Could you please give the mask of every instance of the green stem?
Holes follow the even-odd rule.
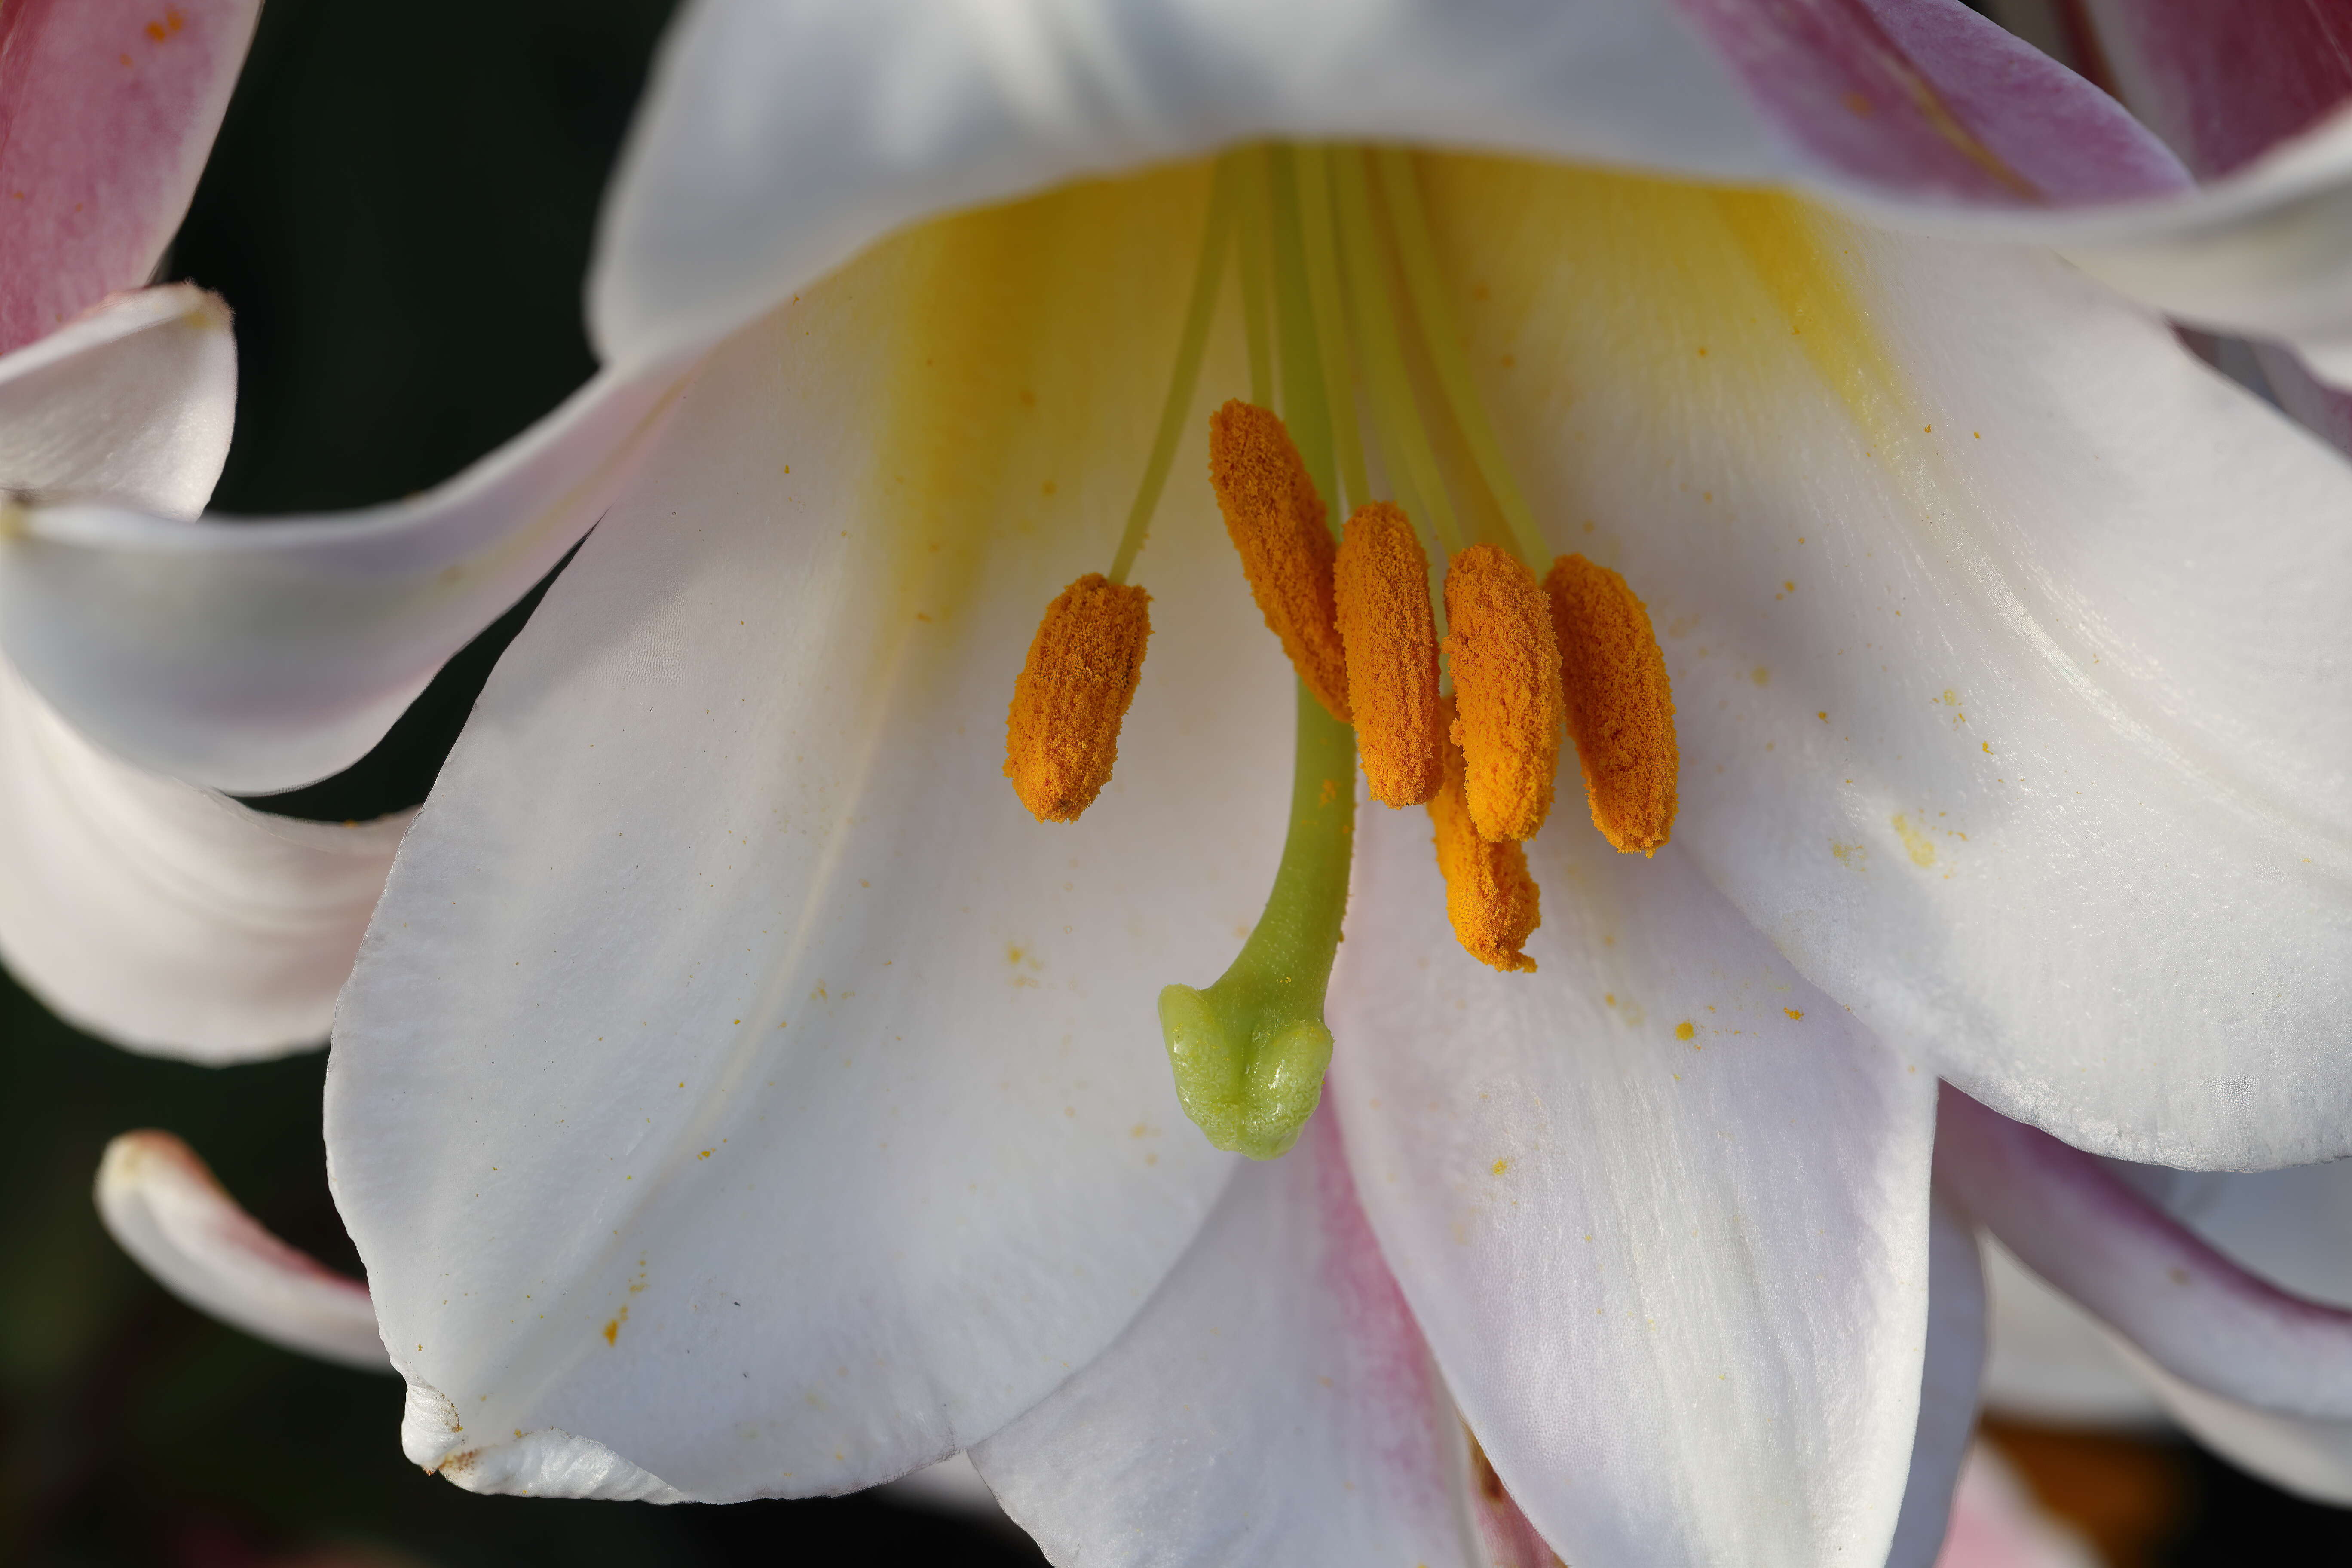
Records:
[[[1297,756],[1289,827],[1282,858],[1264,911],[1244,947],[1223,975],[1204,991],[1172,984],[1160,993],[1158,1010],[1181,1103],[1214,1146],[1265,1161],[1286,1152],[1317,1107],[1333,1042],[1321,1013],[1346,907],[1354,819],[1354,735],[1300,685],[1297,689]]]
[[[1229,160],[1221,160],[1214,174],[1198,260],[1168,391],[1154,439],[1130,512],[1108,575],[1112,584],[1124,584],[1143,544],[1196,391],[1233,224],[1234,176]]]
[[[1549,560],[1542,536],[1504,458],[1476,388],[1447,297],[1417,179],[1407,153],[1386,147],[1375,154],[1402,270],[1429,358],[1456,425],[1525,562],[1539,572]]]

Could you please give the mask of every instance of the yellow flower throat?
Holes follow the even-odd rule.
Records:
[[[1504,458],[1462,351],[1410,155],[1399,150],[1281,145],[1244,149],[1220,159],[1164,412],[1109,573],[1082,575],[1048,606],[1014,687],[1003,772],[1040,821],[1076,821],[1108,781],[1150,637],[1149,594],[1129,582],[1192,404],[1223,273],[1238,265],[1251,396],[1225,401],[1210,418],[1210,481],[1255,599],[1301,682],[1289,837],[1264,913],[1229,971],[1206,991],[1171,984],[1159,1002],[1163,1034],[1183,1108],[1216,1146],[1269,1159],[1288,1150],[1316,1106],[1333,1043],[1321,1012],[1346,901],[1358,752],[1375,801],[1429,808],[1450,921],[1464,949],[1500,972],[1534,970],[1523,946],[1539,922],[1539,894],[1521,849],[1549,814],[1563,725],[1577,747],[1594,825],[1617,849],[1648,854],[1666,843],[1675,809],[1676,745],[1665,666],[1643,605],[1619,575],[1576,554],[1559,557],[1539,584],[1542,538]],[[1507,539],[1466,542],[1423,407],[1451,424],[1470,461],[1454,482],[1482,486]],[[1372,496],[1364,422],[1391,493]],[[1336,540],[1326,495],[1353,509]],[[1440,587],[1419,524],[1431,530],[1444,570]]]

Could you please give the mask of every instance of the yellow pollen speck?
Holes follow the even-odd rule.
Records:
[[[1463,948],[1497,970],[1532,972],[1538,967],[1522,951],[1526,939],[1540,924],[1539,890],[1528,872],[1524,852],[1517,841],[1486,839],[1474,822],[1465,796],[1465,763],[1460,749],[1450,742],[1442,745],[1443,771],[1440,788],[1428,804],[1439,868],[1445,882],[1448,918]],[[1454,720],[1452,700],[1441,700],[1440,721],[1450,727]]]
[[[1338,625],[1333,582],[1335,548],[1326,525],[1324,506],[1279,416],[1253,405],[1231,399],[1211,416],[1210,477],[1233,543],[1240,556],[1256,604],[1308,689],[1336,719],[1349,722],[1345,658]]]
[[[1769,671],[1768,668],[1759,666],[1752,670],[1750,678],[1759,689],[1769,684]]]
[[[1692,1021],[1686,1020],[1677,1024],[1674,1032],[1675,1038],[1686,1042],[1694,1039],[1696,1032],[1695,1025]]]
[[[1783,1009],[1784,1014],[1792,1021],[1801,1021],[1804,1015],[1801,1009],[1790,1007]]]
[[[1922,868],[1931,867],[1937,859],[1937,847],[1926,835],[1912,826],[1906,814],[1896,814],[1890,819],[1895,830],[1904,843],[1910,859],[1916,865]]]
[[[1555,627],[1544,594],[1526,567],[1499,547],[1480,543],[1462,552],[1449,564],[1444,588],[1450,631],[1443,646],[1455,684],[1455,714],[1450,736],[1464,755],[1465,801],[1478,833],[1491,840],[1526,840],[1539,830],[1552,802],[1563,712],[1560,659]]]
[[[1509,1165],[1507,1159],[1497,1159],[1491,1167],[1491,1173],[1496,1176],[1501,1176],[1507,1172]]]
[[[1042,821],[1076,821],[1111,777],[1120,726],[1137,689],[1150,633],[1149,595],[1140,586],[1114,584],[1092,573],[1072,584],[1047,607],[1018,679],[1008,716],[1004,770],[1021,801]]]
[[[1561,660],[1568,729],[1576,744],[1595,826],[1619,851],[1651,853],[1667,842],[1676,810],[1679,756],[1668,675],[1645,608],[1619,574],[1574,553],[1557,559],[1546,580]]]
[[[1427,558],[1405,513],[1387,502],[1361,507],[1349,521],[1335,561],[1335,594],[1359,747],[1372,796],[1393,808],[1426,803],[1437,790],[1441,777],[1438,645],[1428,592]]]

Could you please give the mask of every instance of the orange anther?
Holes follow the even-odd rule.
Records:
[[[1677,805],[1678,747],[1667,671],[1645,608],[1620,574],[1572,553],[1557,559],[1545,581],[1562,664],[1568,728],[1577,748],[1594,823],[1611,845],[1622,852],[1652,853],[1667,842]]]
[[[1031,646],[1008,712],[1005,772],[1023,804],[1042,821],[1076,821],[1111,777],[1121,723],[1136,691],[1150,634],[1149,595],[1140,586],[1114,584],[1097,573],[1071,583],[1048,606]]]
[[[1426,556],[1405,513],[1388,502],[1375,502],[1360,509],[1349,521],[1336,557],[1335,584],[1339,625],[1345,650],[1349,697],[1371,796],[1393,807],[1427,803],[1439,788],[1443,736],[1438,721],[1439,683],[1438,646],[1430,600]]]
[[[1457,713],[1450,733],[1465,755],[1466,805],[1481,834],[1490,839],[1527,840],[1539,830],[1552,801],[1562,714],[1559,658],[1546,596],[1528,570],[1503,549],[1483,543],[1460,552],[1450,563],[1444,588],[1450,631],[1443,646],[1454,677]]]
[[[1231,399],[1211,416],[1210,476],[1231,540],[1241,557],[1255,601],[1307,686],[1335,719],[1350,721],[1344,652],[1337,624],[1333,585],[1334,546],[1325,522],[1324,506],[1279,417],[1265,408]]]
[[[1539,889],[1528,873],[1524,851],[1518,841],[1486,839],[1475,823],[1465,796],[1465,762],[1460,748],[1449,742],[1441,746],[1443,763],[1441,786],[1428,804],[1439,868],[1445,882],[1448,918],[1462,947],[1496,970],[1533,972],[1538,965],[1521,949],[1540,921]],[[1454,704],[1449,699],[1442,704],[1441,719],[1451,722]]]

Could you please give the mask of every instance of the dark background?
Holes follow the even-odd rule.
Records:
[[[212,1323],[161,1291],[111,1246],[88,1197],[105,1140],[131,1127],[162,1126],[185,1136],[267,1226],[333,1265],[357,1271],[325,1186],[319,1121],[323,1055],[217,1070],[137,1058],[79,1035],[5,984],[5,1102],[0,1120],[0,1563],[99,1568],[446,1568],[640,1563],[1035,1563],[1024,1543],[950,1520],[866,1499],[672,1509],[476,1497],[419,1473],[397,1451],[398,1382],[310,1363]],[[222,293],[235,309],[242,369],[237,433],[215,507],[244,515],[362,506],[444,479],[550,409],[592,370],[579,305],[597,201],[669,5],[666,0],[407,0],[397,7],[272,0],[213,159],[164,270]],[[2052,1502],[2080,1520],[2120,1567],[2352,1559],[2352,1516],[2290,1500],[2189,1447],[2060,1436],[2014,1426],[1995,1435]],[[526,603],[448,668],[376,752],[345,774],[266,805],[321,819],[363,817],[417,803]]]

